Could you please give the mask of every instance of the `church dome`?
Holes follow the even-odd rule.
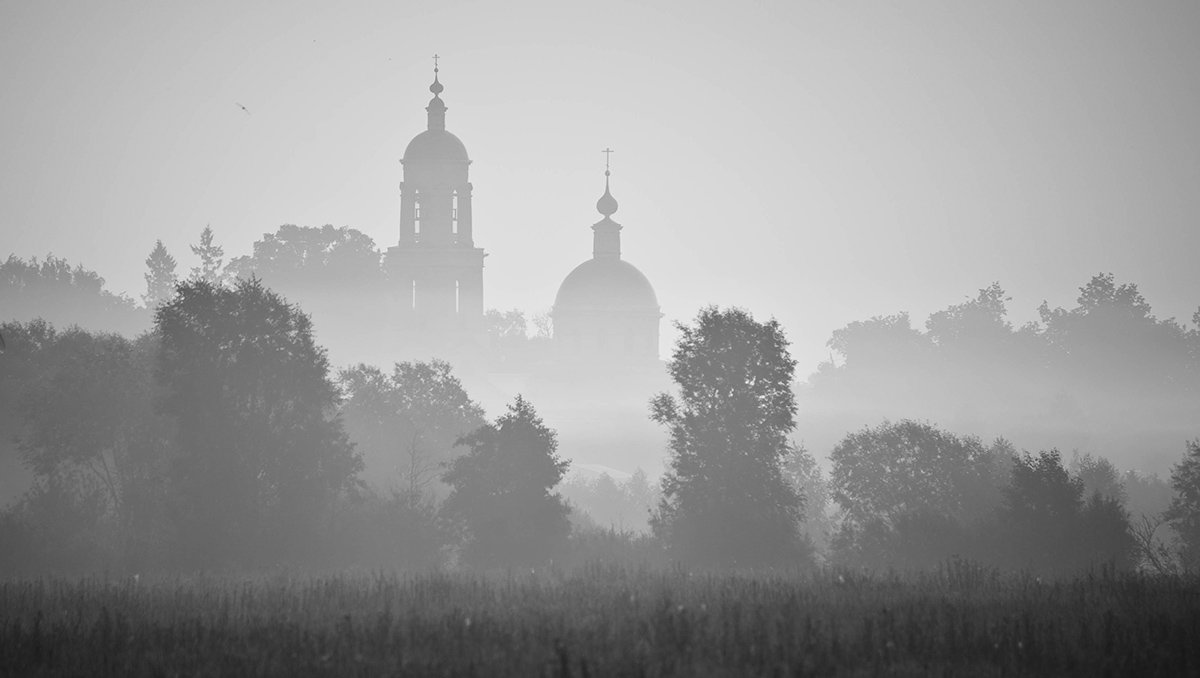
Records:
[[[402,162],[407,166],[434,163],[470,163],[467,151],[462,141],[455,135],[443,129],[428,129],[412,139],[405,150]]]
[[[556,296],[554,308],[555,313],[567,310],[622,310],[659,312],[659,307],[655,291],[646,276],[632,264],[618,258],[593,258],[577,266],[563,281]]]

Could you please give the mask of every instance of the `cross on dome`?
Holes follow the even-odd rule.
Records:
[[[618,208],[618,204],[614,197],[611,195],[609,186],[610,166],[610,156],[614,152],[611,148],[607,147],[602,151],[606,156],[605,185],[605,191],[603,195],[597,202],[597,210],[607,218],[616,212]]]

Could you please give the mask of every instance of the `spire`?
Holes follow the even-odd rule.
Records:
[[[610,157],[613,152],[609,147],[601,151],[606,154],[605,187],[604,195],[597,201],[597,210],[607,218],[616,212],[618,208],[618,203],[611,194],[609,185],[610,169]]]
[[[444,90],[444,86],[440,82],[438,76],[439,71],[438,64],[439,57],[436,53],[433,57],[435,66],[434,69],[434,80],[429,89],[434,95],[426,109],[428,116],[427,128],[430,130],[445,130],[445,113],[447,108],[439,95]]]
[[[605,191],[603,195],[598,201],[596,207],[603,216],[602,220],[593,225],[594,238],[593,253],[593,258],[620,258],[620,231],[622,227],[610,218],[618,209],[618,203],[611,194],[609,185],[610,169],[610,157],[613,152],[609,147],[601,151],[606,154]]]

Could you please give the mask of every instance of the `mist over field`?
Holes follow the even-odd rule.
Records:
[[[424,6],[369,3],[336,11],[322,7],[0,4],[0,257],[0,629],[0,674],[167,673],[499,675],[961,673],[1180,675],[1195,667],[1200,551],[1200,205],[1199,9],[1183,5],[918,3],[896,8],[793,3],[563,6],[535,1],[501,9],[454,2]]]

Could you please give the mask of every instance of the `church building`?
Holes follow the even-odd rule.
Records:
[[[665,368],[658,355],[660,310],[655,290],[645,275],[622,257],[621,225],[612,219],[619,206],[610,189],[611,172],[606,161],[604,192],[595,206],[602,218],[592,226],[592,257],[576,266],[559,285],[551,312],[553,329],[550,350],[537,349],[526,361],[501,360],[488,342],[484,320],[484,250],[476,246],[469,169],[471,162],[463,141],[446,129],[446,105],[440,96],[444,89],[435,66],[427,117],[427,129],[414,136],[403,154],[398,243],[387,250],[386,265],[394,291],[395,316],[386,321],[402,359],[442,358],[451,363],[473,397],[494,413],[519,392],[535,404],[546,422],[558,431],[562,449],[576,460],[631,471],[639,467],[653,472],[665,449],[664,432],[647,417],[649,397],[669,387]]]
[[[464,143],[446,129],[446,105],[439,96],[443,89],[435,69],[435,79],[429,89],[434,95],[427,107],[427,129],[412,139],[402,156],[403,180],[400,186],[400,229],[398,245],[388,249],[386,259],[389,277],[397,286],[397,321],[406,343],[449,342],[455,346],[472,344],[483,331],[483,282],[484,250],[473,245],[472,188],[468,175],[470,161]]]
[[[555,349],[559,360],[577,365],[593,365],[607,369],[620,365],[635,370],[656,367],[658,360],[659,324],[662,315],[653,286],[641,271],[621,257],[621,225],[610,218],[619,208],[609,186],[610,170],[606,166],[604,195],[597,201],[597,209],[603,218],[593,226],[593,257],[575,268],[564,280],[559,288],[551,314],[554,330]]]
[[[485,251],[474,244],[472,188],[469,178],[470,160],[464,143],[446,128],[446,105],[439,95],[444,91],[435,66],[435,78],[429,89],[434,94],[427,107],[427,128],[412,139],[403,154],[398,243],[387,251],[386,263],[389,276],[396,288],[396,318],[401,341],[408,346],[439,347],[457,354],[483,346],[484,283],[483,274]],[[603,218],[593,225],[593,257],[577,266],[561,283],[551,312],[554,346],[553,357],[560,366],[645,369],[658,369],[659,322],[662,316],[654,289],[644,274],[621,257],[621,225],[611,218],[619,206],[610,189],[610,171],[606,165],[604,193],[595,206]]]

